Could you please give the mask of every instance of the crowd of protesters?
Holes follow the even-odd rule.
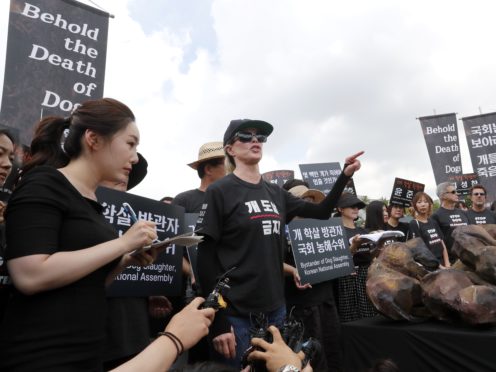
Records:
[[[367,204],[355,195],[343,191],[348,181],[360,168],[360,152],[345,158],[343,171],[327,196],[300,180],[290,180],[282,187],[263,181],[259,168],[264,144],[275,128],[265,121],[245,119],[230,121],[222,141],[202,144],[196,160],[188,165],[198,173],[201,186],[160,201],[183,207],[187,213],[199,213],[197,227],[204,238],[198,247],[198,278],[194,278],[187,256],[183,257],[183,279],[205,297],[213,290],[219,277],[229,271],[231,289],[227,296],[229,306],[221,311],[202,307],[203,298],[197,297],[187,306],[181,298],[106,298],[105,288],[119,272],[131,265],[147,266],[161,253],[158,249],[138,250],[157,239],[155,224],[149,221],[137,221],[121,236],[107,223],[96,195],[96,188],[103,186],[128,191],[146,176],[146,160],[137,151],[140,135],[133,113],[127,106],[111,98],[84,102],[68,118],[50,117],[42,119],[36,127],[28,155],[16,175],[15,187],[7,206],[1,201],[0,253],[14,285],[0,287],[0,370],[5,371],[137,371],[166,371],[189,348],[189,363],[200,362],[205,369],[197,370],[237,371],[245,361],[261,360],[269,371],[339,371],[343,370],[340,324],[378,315],[365,293],[367,272],[375,245],[361,236],[367,233],[386,230],[401,231],[400,241],[420,237],[439,260],[440,268],[448,268],[453,263],[451,231],[459,225],[496,223],[496,216],[486,205],[487,192],[483,185],[474,185],[469,191],[470,209],[465,211],[456,207],[460,201],[454,184],[445,181],[436,187],[441,206],[433,213],[433,200],[425,191],[414,195],[407,217],[403,205],[376,200]],[[293,219],[310,218],[327,219],[332,216],[341,217],[355,269],[352,274],[313,285],[301,282],[286,231],[287,224]],[[285,345],[277,328],[282,326],[288,312],[302,321],[306,338],[315,337],[322,346],[321,352],[305,367],[302,356]],[[7,130],[0,130],[0,184],[4,183],[11,172],[15,153],[15,140]],[[253,317],[263,314],[274,342],[251,337]],[[159,336],[150,338],[149,313],[160,323]],[[176,371],[194,368],[176,362]],[[365,224],[357,223],[362,208],[365,212]],[[207,366],[210,359],[218,363]]]

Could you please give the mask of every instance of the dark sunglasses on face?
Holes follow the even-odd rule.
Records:
[[[485,196],[485,193],[483,192],[475,192],[471,194],[474,196]]]
[[[247,132],[237,132],[234,137],[234,140],[238,140],[243,143],[247,143],[252,141],[253,137],[254,138],[259,142],[264,144],[267,140],[267,136],[266,135]]]
[[[445,192],[445,194],[452,193],[450,194],[455,194],[458,192],[455,190],[451,190],[453,191],[449,191]]]

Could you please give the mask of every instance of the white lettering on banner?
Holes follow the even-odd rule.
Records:
[[[29,56],[29,58],[41,61],[47,60],[51,64],[55,66],[59,66],[65,70],[74,71],[81,74],[95,78],[96,76],[96,68],[93,67],[91,62],[79,61],[75,62],[67,58],[63,58],[56,54],[50,54],[48,50],[44,47],[36,44],[32,44],[33,47]]]
[[[453,144],[449,146],[444,146],[436,145],[435,148],[435,153],[437,154],[442,153],[446,153],[455,152],[459,151],[459,147],[457,144]]]
[[[438,134],[450,132],[456,132],[455,124],[454,123],[446,126],[440,126],[440,125],[436,127],[426,127],[426,135],[434,134]]]
[[[46,90],[44,98],[41,104],[42,106],[51,108],[55,107],[59,107],[59,109],[66,112],[70,112],[80,106],[80,103],[74,103],[68,100],[61,100],[60,96],[57,93]]]
[[[45,23],[52,24],[56,27],[66,30],[74,34],[79,34],[95,41],[97,41],[99,32],[99,28],[90,29],[87,23],[85,23],[81,26],[75,23],[69,23],[67,20],[63,19],[61,14],[58,14],[55,16],[49,13],[42,13],[40,8],[26,2],[23,10],[21,14],[29,18],[35,19],[39,19]]]
[[[457,173],[455,174],[461,173],[461,166],[454,166],[446,165],[445,168],[445,172],[446,174],[453,173]]]

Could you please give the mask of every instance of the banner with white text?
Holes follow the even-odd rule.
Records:
[[[484,185],[488,192],[487,201],[492,201],[496,199],[496,113],[485,114],[462,118],[463,123],[474,173],[476,173],[481,184]]]
[[[73,0],[11,0],[10,7],[6,63],[0,119],[0,125],[9,128],[19,135],[22,144],[29,145],[32,138],[33,126],[42,117],[52,115],[69,116],[72,110],[80,103],[87,100],[101,98],[103,94],[104,84],[109,14]]]
[[[107,287],[107,296],[133,296],[143,297],[157,295],[176,296],[181,294],[182,286],[182,264],[183,250],[181,246],[171,245],[161,252],[153,263],[144,267],[135,264],[128,267],[116,276],[112,284]],[[184,208],[179,206],[171,205],[125,192],[99,187],[96,194],[104,209],[103,214],[107,221],[114,226],[120,236],[126,232],[133,223],[131,217],[123,207],[124,202],[129,203],[140,220],[147,220],[155,222],[158,238],[162,240],[175,236],[184,232]]]
[[[460,151],[457,121],[455,113],[446,114],[422,117],[418,118],[421,124],[434,175],[436,184],[439,184],[448,180],[451,175],[462,174],[462,167]]]

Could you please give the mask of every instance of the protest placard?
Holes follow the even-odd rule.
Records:
[[[172,245],[165,248],[151,265],[145,267],[135,266],[130,266],[117,276],[107,290],[108,296],[137,296],[144,297],[154,295],[161,295],[172,296],[181,294],[182,282],[182,261],[183,251],[181,246]],[[133,223],[130,216],[122,206],[124,202],[128,202],[136,213],[139,220],[155,221],[156,225],[158,238],[161,240],[175,236],[183,232],[181,227],[184,223],[184,208],[167,204],[154,200],[128,193],[100,187],[96,193],[98,200],[104,207],[104,217],[116,228],[120,236],[127,231]]]
[[[392,192],[389,203],[401,206],[404,208],[407,208],[411,206],[411,202],[415,194],[420,191],[424,191],[425,185],[421,183],[400,178],[395,178]]]
[[[285,184],[284,183],[290,180],[294,179],[294,171],[290,170],[276,170],[272,171],[266,172],[262,174],[262,177],[265,181],[276,184],[281,187]]]
[[[329,280],[352,273],[354,270],[353,260],[350,252],[345,230],[342,225],[341,218],[332,218],[328,220],[303,219],[293,220],[289,225],[289,234],[296,266],[303,285],[307,283],[314,284]]]
[[[448,180],[456,185],[457,194],[461,196],[465,196],[469,195],[469,191],[471,187],[480,183],[478,175],[475,173],[467,173],[469,174],[454,175],[450,176]]]
[[[487,201],[491,201],[496,200],[496,113],[485,114],[462,118],[469,149],[473,170],[478,176],[480,183],[486,188],[488,193],[487,197]]]
[[[30,145],[33,133],[32,126],[42,117],[52,115],[67,117],[83,101],[103,97],[109,14],[77,1],[29,0],[11,0],[10,9],[4,83],[0,116],[0,125],[10,128],[14,128],[13,132],[19,133],[21,144]]]
[[[462,167],[457,122],[455,112],[448,114],[428,116],[418,118],[421,124],[435,179],[436,185],[448,180],[449,176],[458,174],[462,174]]]
[[[303,180],[309,184],[309,188],[320,190],[326,195],[329,193],[342,171],[339,162],[330,162],[328,163],[301,164],[299,166]],[[356,195],[356,191],[354,183],[351,178],[345,187],[344,192],[348,192]]]

